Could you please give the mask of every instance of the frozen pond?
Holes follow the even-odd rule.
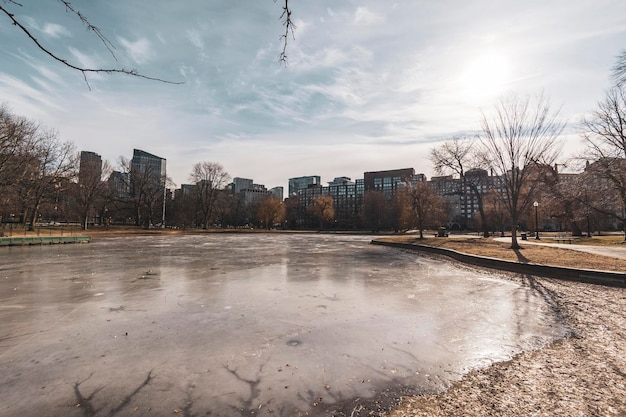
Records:
[[[540,293],[508,281],[412,253],[369,244],[370,236],[244,234],[136,237],[101,239],[88,244],[0,249],[0,416],[209,416],[273,416],[351,414],[353,410],[383,406],[403,392],[438,392],[471,368],[486,365],[566,333]]]

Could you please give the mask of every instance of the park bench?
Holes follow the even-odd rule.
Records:
[[[573,237],[564,235],[557,235],[552,238],[553,239],[559,243],[567,243],[571,244],[574,239]]]

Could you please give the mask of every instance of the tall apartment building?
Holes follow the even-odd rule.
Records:
[[[80,156],[80,162],[78,178],[78,184],[92,184],[96,181],[100,181],[102,174],[102,159],[100,155],[96,153],[88,151],[81,151]]]
[[[290,178],[288,181],[288,187],[289,197],[297,195],[298,190],[305,189],[311,185],[321,185],[321,180],[320,176],[305,176],[301,177]]]

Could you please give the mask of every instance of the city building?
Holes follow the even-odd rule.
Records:
[[[293,196],[297,195],[298,191],[302,189],[305,189],[311,185],[321,185],[321,180],[320,176],[305,176],[301,177],[290,178],[288,181],[288,188],[289,196]]]
[[[364,180],[365,192],[372,191],[383,191],[388,199],[399,190],[404,188],[407,182],[415,179],[415,172],[414,168],[407,168],[401,169],[367,172],[364,173]]]
[[[232,182],[231,189],[233,193],[233,194],[237,194],[245,190],[252,190],[254,187],[254,181],[251,179],[236,177],[234,177]]]
[[[92,179],[101,180],[102,172],[102,159],[100,155],[96,153],[88,151],[81,151],[80,156],[80,161],[78,179],[78,184],[88,184],[92,182]]]
[[[130,189],[129,174],[118,171],[113,171],[110,175],[108,179],[108,183],[109,189],[113,198],[118,200],[128,197],[130,193]]]
[[[245,206],[247,206],[251,204],[273,196],[276,194],[269,190],[262,184],[254,184],[254,180],[245,178],[235,177],[231,184],[230,189],[234,196],[242,201]],[[280,193],[282,196],[282,187],[276,187],[280,189]],[[277,189],[275,193],[279,193]]]
[[[461,224],[465,224],[465,219],[461,214],[461,195],[462,189],[460,179],[455,178],[451,175],[441,176],[432,177],[427,183],[428,185],[438,196],[442,198],[446,205],[451,210],[448,227],[453,230],[461,229]]]
[[[133,149],[133,157],[131,160],[131,172],[138,174],[146,175],[147,174],[152,178],[158,179],[164,187],[166,176],[166,159],[162,158],[139,149]]]
[[[298,204],[298,219],[297,224],[301,227],[317,227],[318,222],[312,218],[309,212],[309,206],[314,204],[316,198],[323,196],[329,196],[333,199],[334,217],[334,227],[342,229],[355,229],[360,227],[360,219],[359,215],[364,199],[364,192],[362,180],[352,181],[346,177],[341,177],[343,180],[330,182],[331,185],[325,187],[318,184],[310,184],[307,188],[301,189],[297,192]]]
[[[162,158],[139,149],[134,149],[131,161],[130,180],[131,185],[130,189],[131,193],[135,199],[141,198],[145,202],[151,199],[154,201],[160,201],[161,206],[160,210],[161,223],[161,227],[165,227],[166,205],[167,198],[166,181],[166,159]],[[145,211],[144,216],[145,227],[151,227],[154,218],[157,215],[150,210]],[[140,220],[137,217],[136,221]]]
[[[278,187],[274,187],[269,190],[274,198],[279,199],[277,200],[283,201],[284,197],[284,187],[280,186],[276,186]]]

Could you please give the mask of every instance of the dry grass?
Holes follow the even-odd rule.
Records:
[[[382,238],[381,240],[420,244],[455,250],[464,253],[526,263],[531,263],[585,269],[608,270],[621,272],[626,271],[626,260],[618,259],[611,257],[590,254],[578,251],[547,246],[525,246],[518,250],[510,249],[510,243],[496,241],[490,238],[485,239],[469,238],[431,238],[419,239],[412,236]]]

